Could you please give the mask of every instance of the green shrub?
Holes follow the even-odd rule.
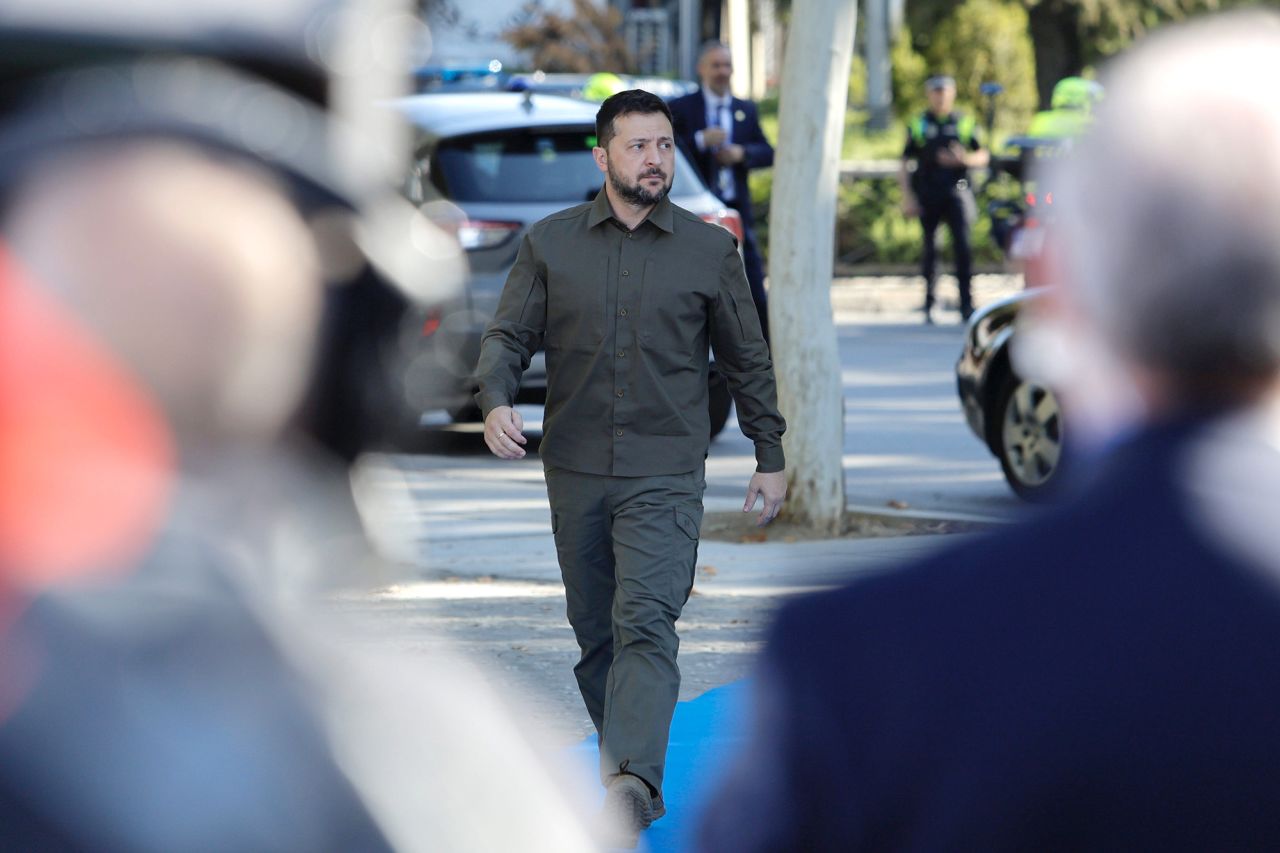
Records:
[[[894,112],[899,119],[905,121],[920,111],[923,88],[928,72],[927,63],[924,57],[913,48],[911,34],[904,24],[891,47],[891,63]]]
[[[981,119],[986,102],[979,90],[983,82],[999,82],[1005,89],[999,97],[997,137],[1026,129],[1037,106],[1034,54],[1029,34],[1027,11],[1020,5],[991,0],[967,0],[942,22],[932,34],[924,53],[931,71],[952,74],[956,80],[958,106]],[[918,103],[923,103],[923,93],[917,88]]]

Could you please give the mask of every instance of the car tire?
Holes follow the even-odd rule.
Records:
[[[1011,489],[1022,499],[1035,502],[1048,500],[1056,493],[1061,474],[1064,448],[1061,410],[1056,396],[1046,387],[1024,380],[1010,372],[1001,383],[988,421],[993,429],[992,446],[1001,464],[1003,473]]]
[[[708,377],[708,402],[710,426],[710,439],[714,439],[723,429],[727,422],[732,405],[732,400],[727,381],[723,374],[712,365]]]

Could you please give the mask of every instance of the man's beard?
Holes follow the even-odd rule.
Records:
[[[616,172],[611,162],[608,166],[608,176],[610,184],[621,199],[638,207],[642,207],[655,204],[668,194],[671,188],[671,179],[659,170],[655,169],[649,170],[642,174],[635,184],[628,184],[620,173]],[[655,175],[663,179],[663,185],[656,191],[650,191],[639,182],[651,175]]]

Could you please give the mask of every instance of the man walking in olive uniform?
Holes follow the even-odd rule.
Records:
[[[692,589],[702,505],[709,426],[707,391],[709,344],[736,400],[741,428],[754,443],[758,467],[748,486],[744,513],[762,499],[761,525],[775,517],[787,493],[781,439],[785,424],[777,409],[773,370],[738,252],[731,234],[675,206],[666,198],[673,178],[675,145],[670,114],[661,98],[631,89],[606,99],[597,116],[596,163],[607,179],[596,200],[550,216],[529,228],[505,286],[494,321],[484,336],[477,374],[487,445],[501,459],[524,457],[523,419],[511,406],[522,373],[540,346],[546,351],[548,386],[541,455],[546,474],[557,552],[567,593],[567,611],[582,653],[574,674],[599,737],[606,812],[622,824],[627,845],[665,810],[661,791],[669,728],[680,688],[675,623]]]
[[[934,287],[936,278],[937,232],[939,225],[945,222],[951,236],[960,296],[960,313],[965,320],[972,314],[970,229],[976,214],[976,206],[969,184],[968,169],[986,167],[990,155],[981,148],[974,119],[953,111],[956,92],[954,79],[948,76],[934,76],[925,81],[929,108],[914,120],[909,128],[899,176],[905,216],[920,218],[923,234],[922,272],[925,279],[924,317],[926,323],[933,323]],[[912,159],[917,163],[914,172],[909,172],[907,166]]]

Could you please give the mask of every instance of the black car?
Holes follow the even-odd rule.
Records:
[[[963,351],[956,366],[958,392],[968,424],[1000,462],[1006,480],[1017,495],[1028,500],[1042,500],[1054,493],[1063,468],[1064,430],[1058,399],[1050,389],[1020,377],[1010,361],[1010,346],[1022,308],[1045,294],[1043,289],[1026,290],[981,308],[968,322]]]

